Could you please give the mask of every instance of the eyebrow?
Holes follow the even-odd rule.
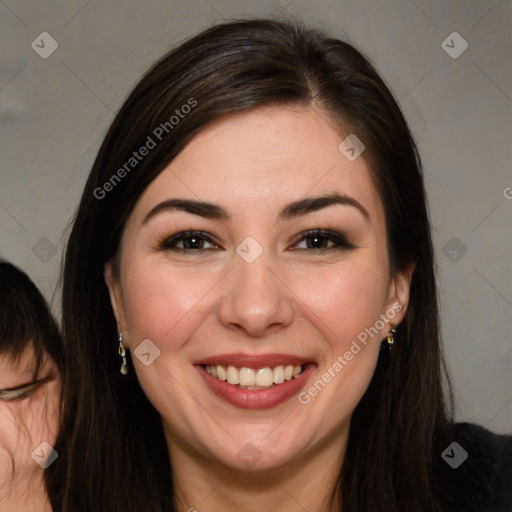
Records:
[[[287,205],[279,212],[279,220],[289,220],[336,204],[343,205],[347,205],[356,208],[364,217],[366,221],[372,222],[369,214],[362,204],[352,197],[344,194],[334,193],[319,196],[302,198]],[[195,200],[187,199],[168,199],[156,205],[145,217],[142,224],[146,224],[150,219],[163,212],[170,211],[182,211],[209,219],[226,221],[230,220],[232,216],[228,210],[218,204]]]

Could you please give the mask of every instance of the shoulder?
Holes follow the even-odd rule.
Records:
[[[446,498],[447,510],[455,512],[512,512],[512,435],[502,435],[494,433],[479,425],[468,423],[455,423],[452,429],[451,438],[452,442],[441,452],[440,474],[436,475],[439,485],[442,489],[442,493]]]

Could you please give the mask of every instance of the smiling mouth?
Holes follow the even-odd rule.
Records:
[[[254,391],[255,390],[267,390],[280,385],[286,382],[300,377],[310,364],[296,365],[278,365],[274,367],[263,367],[255,369],[246,367],[237,367],[229,365],[215,365],[203,364],[202,366],[209,375],[221,381],[224,381],[236,388]]]

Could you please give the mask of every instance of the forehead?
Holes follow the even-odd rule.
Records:
[[[340,151],[338,147],[347,134],[343,134],[331,120],[312,108],[289,106],[267,106],[227,117],[211,125],[195,136],[165,170],[157,176],[140,198],[133,214],[134,220],[139,220],[155,204],[172,196],[207,200],[226,205],[239,216],[276,212],[281,205],[307,195],[317,195],[336,191],[353,196],[366,206],[372,216],[378,216],[383,211],[378,194],[375,189],[366,163],[362,157],[350,162]]]

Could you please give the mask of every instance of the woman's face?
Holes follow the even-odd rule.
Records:
[[[261,108],[225,119],[201,132],[147,188],[134,209],[123,234],[119,281],[113,278],[108,264],[105,273],[120,330],[131,353],[137,376],[147,396],[160,413],[170,446],[180,446],[194,457],[212,459],[233,468],[248,469],[257,462],[258,469],[276,468],[320,449],[329,440],[346,438],[350,416],[367,388],[375,368],[381,342],[389,332],[391,322],[400,323],[408,300],[409,274],[389,275],[384,210],[363,158],[348,159],[338,148],[344,137],[316,110],[273,106]],[[186,208],[166,203],[177,199],[209,204]],[[336,197],[331,203],[317,201],[322,196]],[[290,367],[301,375],[290,379]],[[306,233],[320,228],[328,233]],[[214,365],[217,377],[208,374]]]
[[[50,452],[46,444],[53,446],[57,435],[59,411],[59,391],[60,381],[55,363],[48,357],[43,361],[36,381],[33,376],[35,360],[33,349],[26,351],[16,363],[4,355],[0,355],[0,497],[15,492],[26,496],[27,488],[20,489],[19,484],[25,480],[34,484],[32,478],[38,474],[42,476]]]

